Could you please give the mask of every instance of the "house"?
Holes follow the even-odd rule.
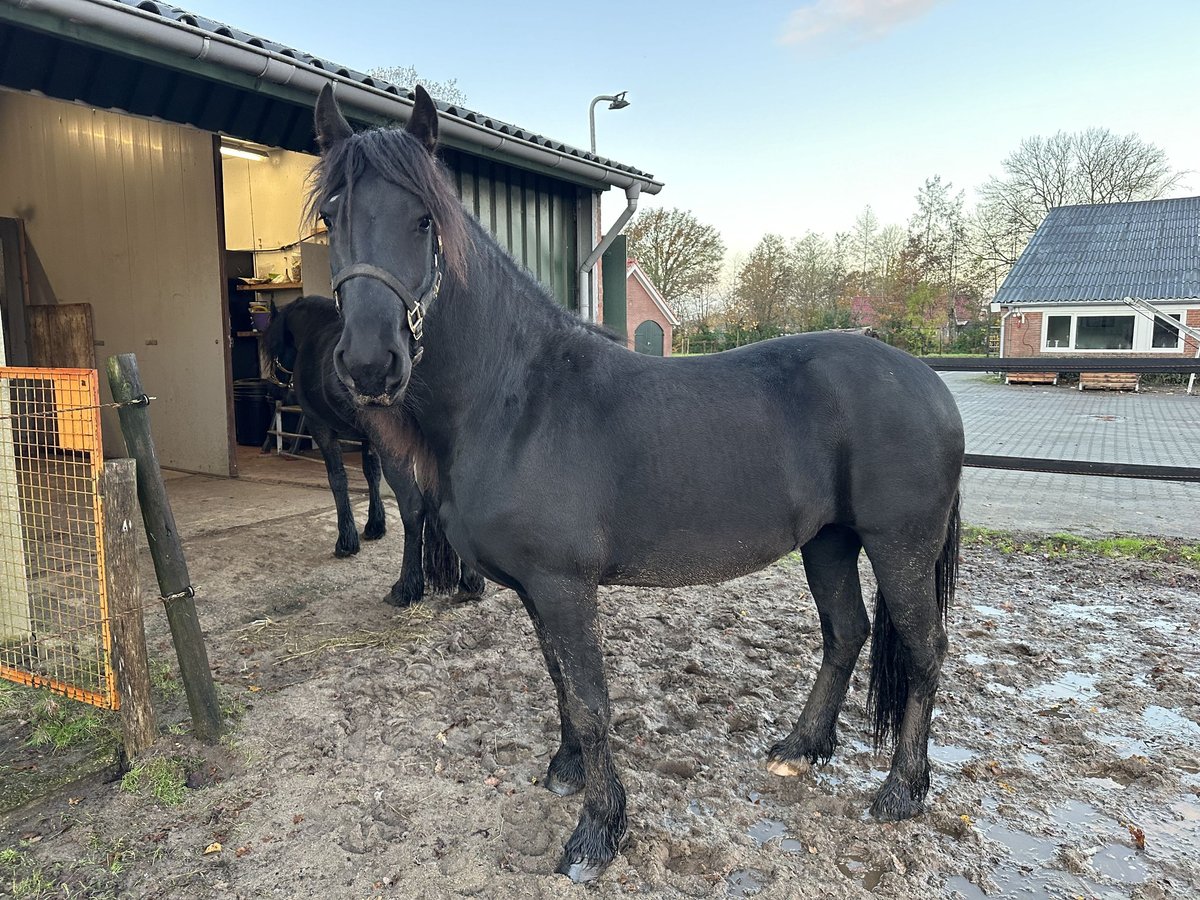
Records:
[[[1197,354],[1197,343],[1169,321],[1200,328],[1200,197],[1058,207],[1050,211],[992,301],[991,310],[1001,314],[1001,357],[1115,355],[1142,356]]]
[[[160,461],[168,468],[231,476],[239,470],[235,408],[258,377],[258,340],[249,307],[251,301],[284,303],[304,292],[329,292],[326,237],[301,219],[305,180],[316,156],[311,109],[322,86],[333,82],[343,111],[357,127],[406,122],[413,105],[406,89],[164,3],[133,0],[0,0],[0,250],[4,251],[0,292],[7,360],[15,364],[95,366],[95,357],[135,351],[147,389],[158,398],[152,413]],[[589,258],[612,240],[600,228],[600,195],[614,187],[624,191],[631,206],[639,193],[656,194],[663,185],[645,172],[471,110],[440,105],[442,155],[467,206],[565,307],[602,322],[606,303],[619,318],[623,280],[615,279],[604,294]],[[115,415],[103,411],[105,445],[121,447]],[[72,341],[40,342],[38,335],[68,333]],[[55,349],[64,343],[78,350],[68,361]],[[28,310],[49,327],[28,328]],[[609,268],[624,269],[623,250]],[[270,285],[243,284],[254,279],[272,278]]]
[[[682,323],[635,259],[628,259],[626,270],[626,312],[628,327],[627,343],[630,348],[638,352],[659,356],[671,356],[673,329]]]

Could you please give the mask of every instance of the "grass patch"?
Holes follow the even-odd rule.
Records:
[[[119,722],[116,715],[89,705],[62,697],[43,689],[27,687],[6,681],[0,681],[0,714],[21,724],[27,746],[52,747],[57,751],[87,747],[93,747],[102,751],[115,750],[120,741]]]
[[[187,796],[188,790],[187,786],[188,760],[180,757],[156,757],[140,762],[124,775],[121,781],[121,789],[131,793],[151,796],[163,806],[174,806],[182,804]]]
[[[0,890],[6,889],[9,893],[5,896],[11,896],[17,900],[38,900],[54,896],[64,896],[58,892],[56,882],[31,856],[16,849],[8,848],[0,851]]]
[[[963,542],[970,545],[991,547],[1005,554],[1020,553],[1034,553],[1051,556],[1088,555],[1115,558],[1127,558],[1175,563],[1200,569],[1200,543],[1150,537],[1127,537],[1091,538],[1065,533],[1046,535],[1021,535],[1011,532],[968,525],[963,527]]]

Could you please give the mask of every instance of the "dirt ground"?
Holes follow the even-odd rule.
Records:
[[[0,816],[0,852],[41,877],[25,895],[154,898],[541,898],[640,894],[657,897],[1196,897],[1200,885],[1200,570],[1185,565],[966,546],[933,736],[933,785],[927,814],[899,825],[880,825],[863,814],[888,765],[866,745],[865,674],[857,674],[840,721],[841,745],[832,762],[804,779],[780,779],[765,773],[765,749],[789,730],[817,670],[821,632],[796,558],[724,585],[677,590],[603,589],[615,756],[629,794],[630,838],[625,850],[595,886],[574,887],[551,871],[578,814],[580,798],[561,799],[538,786],[558,738],[554,696],[528,621],[515,594],[492,587],[480,603],[441,598],[405,613],[382,604],[399,560],[399,527],[351,561],[333,559],[334,515],[319,494],[292,487],[306,505],[257,511],[269,524],[239,521],[194,532],[186,544],[217,679],[237,722],[220,747],[204,749],[183,734],[167,734],[158,753],[185,760],[189,788],[173,807],[96,775]],[[52,766],[20,742],[20,722],[0,725],[0,763]],[[171,659],[162,615],[150,614],[151,654]],[[177,696],[163,702],[165,725],[187,721]],[[19,894],[15,875],[0,890]]]

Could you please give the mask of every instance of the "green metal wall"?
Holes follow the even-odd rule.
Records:
[[[562,305],[574,309],[577,305],[578,288],[577,217],[579,190],[574,185],[448,149],[443,151],[445,161],[455,176],[459,193],[465,205],[517,260],[545,285]]]

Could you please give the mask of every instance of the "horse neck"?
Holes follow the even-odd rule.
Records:
[[[489,412],[504,409],[506,397],[519,396],[529,368],[547,342],[565,330],[566,313],[556,308],[538,285],[476,220],[468,217],[468,230],[474,243],[468,255],[467,280],[449,277],[435,314],[427,319],[424,361],[414,370],[412,390],[419,398],[412,408],[435,453],[445,452],[486,420]]]

